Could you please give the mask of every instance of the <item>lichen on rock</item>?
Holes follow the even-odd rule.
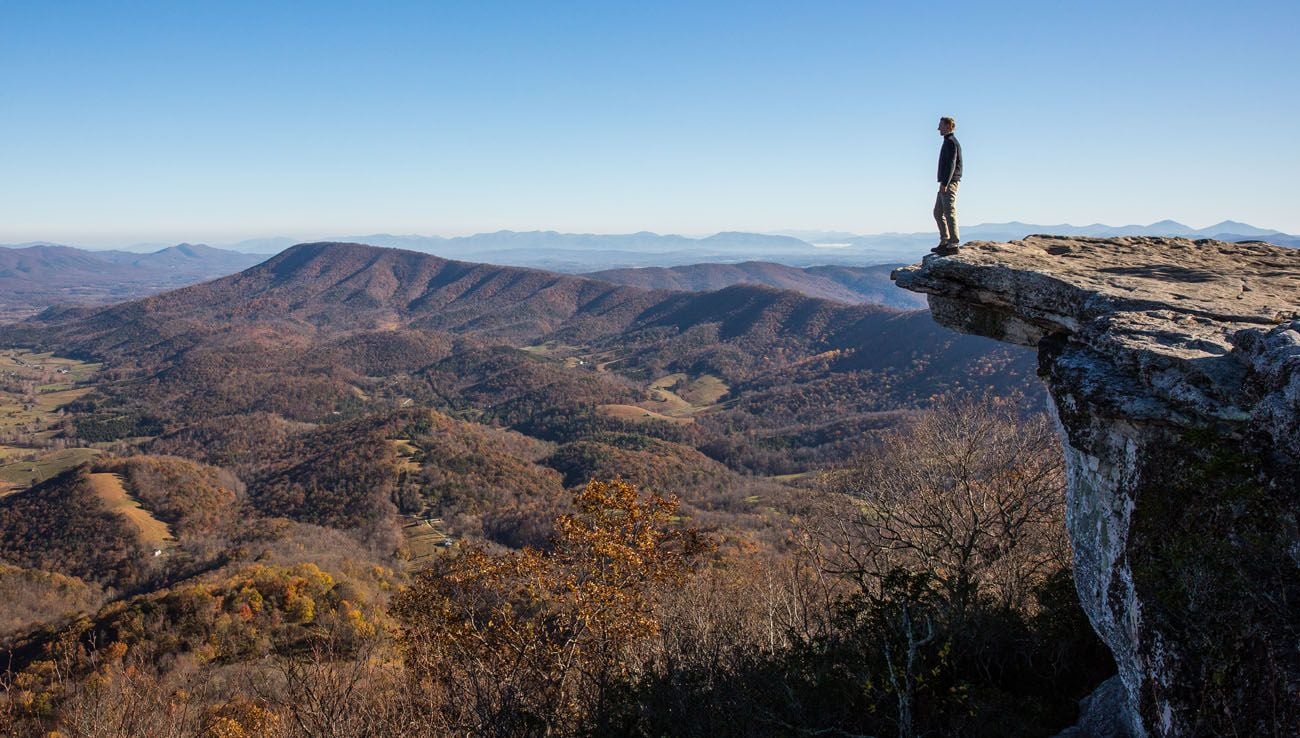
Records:
[[[899,286],[928,294],[934,319],[957,330],[1038,348],[1039,372],[1049,387],[1068,467],[1067,524],[1074,554],[1076,589],[1092,624],[1113,652],[1128,701],[1127,730],[1136,735],[1300,735],[1300,537],[1296,523],[1300,495],[1300,251],[1261,244],[1139,237],[1108,239],[1033,236],[1013,243],[975,242],[951,257],[930,257],[893,275]]]

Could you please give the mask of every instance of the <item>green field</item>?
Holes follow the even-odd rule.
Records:
[[[5,381],[0,387],[0,428],[9,438],[8,444],[0,447],[0,495],[42,481],[87,461],[102,452],[91,448],[74,448],[46,451],[37,448],[58,435],[60,422],[59,409],[93,391],[92,383],[101,365],[47,354],[12,349],[0,349],[0,378]],[[20,460],[34,453],[38,455],[35,460]]]
[[[12,349],[0,350],[0,377],[8,383],[34,383],[36,394],[27,396],[15,391],[10,387],[0,388],[0,429],[36,424],[47,425],[54,422],[57,409],[83,396],[93,390],[90,385],[101,365]]]
[[[0,371],[9,370],[24,370],[46,368],[53,370],[58,382],[73,384],[90,380],[101,369],[101,364],[84,362],[74,359],[56,356],[51,353],[35,353],[24,350],[23,349],[0,349]],[[64,369],[67,373],[59,373],[59,369]]]
[[[3,461],[0,465],[0,494],[17,489],[21,489],[50,478],[78,465],[89,461],[103,452],[97,449],[85,448],[73,448],[44,453],[35,461],[9,461],[19,453],[31,453],[29,449],[10,447],[0,447],[0,457]]]
[[[660,412],[676,416],[688,416],[710,408],[729,392],[729,386],[718,377],[708,374],[701,375],[693,379],[683,373],[674,373],[659,378],[650,383],[648,387],[656,404],[655,409]]]

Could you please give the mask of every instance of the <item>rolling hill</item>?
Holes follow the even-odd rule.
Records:
[[[813,512],[808,478],[878,449],[881,436],[944,394],[1026,395],[1031,405],[1039,391],[1031,352],[941,329],[926,312],[852,303],[704,274],[703,290],[653,289],[536,270],[453,261],[421,253],[345,243],[300,244],[239,273],[109,307],[58,308],[0,328],[0,344],[96,360],[95,371],[61,374],[38,353],[12,351],[11,390],[22,398],[53,378],[69,386],[56,408],[6,436],[28,459],[54,448],[87,453],[84,463],[43,481],[24,480],[0,500],[0,591],[18,599],[0,630],[16,669],[38,669],[54,644],[80,645],[74,680],[94,673],[102,644],[141,663],[194,663],[203,680],[220,670],[306,653],[318,637],[340,646],[343,663],[379,633],[395,632],[389,598],[422,572],[491,551],[553,545],[558,516],[575,511],[575,493],[591,479],[620,478],[680,500],[672,522],[706,530],[721,561],[778,562],[796,546],[791,526]],[[799,285],[851,291],[881,275],[858,269],[787,272]],[[28,684],[50,686],[33,670]]]
[[[848,304],[761,285],[739,284],[704,292],[653,290],[528,269],[450,261],[422,253],[352,244],[301,244],[238,274],[96,311],[51,311],[21,324],[0,328],[0,341],[106,360],[123,379],[106,387],[78,427],[114,429],[129,435],[156,426],[171,434],[205,418],[265,413],[300,422],[336,421],[414,403],[521,430],[545,440],[570,444],[592,431],[635,430],[703,449],[737,470],[788,473],[847,455],[869,443],[880,414],[925,404],[931,396],[958,391],[1037,391],[1027,353],[940,329],[925,312],[901,312],[874,305]],[[725,388],[715,401],[697,406],[666,405],[660,379],[675,375]],[[599,406],[622,406],[622,413],[596,412]],[[863,276],[850,269],[846,281]]]

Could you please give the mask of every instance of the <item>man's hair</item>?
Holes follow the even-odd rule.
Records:
[[[955,129],[956,123],[954,117],[941,117],[940,122],[942,124],[946,123],[951,127]]]

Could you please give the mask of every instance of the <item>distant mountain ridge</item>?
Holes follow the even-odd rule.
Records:
[[[1262,240],[1287,247],[1300,248],[1300,237],[1231,220],[1226,220],[1198,230],[1172,220],[1163,220],[1147,225],[1112,226],[1098,223],[1084,226],[1065,224],[1048,225],[1017,222],[976,224],[961,227],[963,240],[1013,241],[1035,234],[1102,237],[1126,236],[1175,236],[1196,239],[1210,239],[1231,242],[1250,240]],[[880,263],[884,261],[913,262],[920,258],[935,242],[936,236],[933,232],[854,234],[832,231],[786,231],[786,235],[796,236],[817,244],[836,244],[842,247],[834,256],[846,258],[856,257],[860,263]]]
[[[774,262],[794,266],[887,264],[916,261],[933,243],[934,232],[856,234],[843,231],[795,230],[767,233],[725,231],[702,237],[648,232],[605,234],[503,230],[456,237],[429,235],[380,233],[331,236],[315,241],[360,243],[429,253],[451,259],[538,268],[568,273],[585,273],[609,269],[640,267],[672,267],[706,263]],[[1052,225],[1017,222],[977,224],[963,227],[965,240],[1013,240],[1037,233],[1107,237],[1119,235],[1162,235],[1237,241],[1260,238],[1283,246],[1300,247],[1300,237],[1228,219],[1199,230],[1169,219],[1146,225]],[[241,253],[273,254],[302,241],[284,237],[246,239],[223,247]],[[91,255],[126,253],[90,251]],[[20,246],[54,245],[40,242]]]
[[[896,288],[888,276],[895,265],[882,265],[866,267],[838,266],[793,267],[775,263],[754,261],[735,264],[698,264],[668,268],[658,267],[605,270],[582,275],[619,284],[632,285],[650,289],[667,289],[697,291],[712,291],[739,284],[757,284],[796,291],[809,296],[856,304],[864,303],[877,304],[904,310],[925,309],[926,301]]]
[[[1035,224],[1016,221],[1001,223],[984,223],[961,227],[968,240],[991,240],[1002,238],[1018,239],[1030,234],[1043,233],[1058,235],[1105,237],[1128,235],[1163,236],[1222,239],[1222,235],[1237,235],[1243,238],[1265,238],[1271,236],[1298,238],[1276,230],[1261,228],[1237,221],[1227,220],[1199,229],[1193,228],[1177,221],[1166,219],[1146,225],[1137,224],[1114,226],[1098,223],[1081,226],[1066,224]],[[837,231],[802,230],[777,232],[814,243],[847,242],[863,239],[909,236],[931,236],[930,232],[895,232],[872,234],[855,234]]]
[[[21,343],[33,336],[58,336],[58,344],[95,356],[136,356],[145,351],[172,351],[209,333],[257,323],[282,326],[285,330],[314,337],[336,332],[407,329],[440,331],[517,344],[540,339],[585,342],[672,325],[682,331],[699,322],[730,315],[721,331],[746,331],[747,321],[767,322],[773,310],[819,328],[790,339],[813,346],[822,340],[835,349],[864,321],[888,320],[899,313],[878,306],[840,303],[766,286],[736,283],[717,291],[690,293],[618,285],[596,279],[515,267],[455,261],[416,252],[346,243],[299,244],[256,266],[230,276],[95,311],[50,312],[33,321],[0,329],[0,337]],[[789,332],[790,320],[780,319],[781,332]]]
[[[935,236],[929,233],[896,233],[857,235],[844,232],[798,231],[779,235],[728,231],[701,238],[641,232],[626,234],[569,234],[552,231],[517,232],[508,230],[450,238],[435,236],[378,234],[348,238],[344,241],[403,249],[454,260],[532,268],[572,275],[649,267],[680,270],[691,265],[703,265],[688,275],[609,273],[611,281],[650,287],[680,289],[691,283],[714,289],[730,284],[755,283],[799,290],[806,294],[844,301],[858,301],[854,293],[879,303],[905,307],[895,292],[854,280],[878,281],[875,275],[807,271],[802,276],[753,265],[754,261],[800,268],[855,268],[917,261],[933,244]],[[118,250],[94,251],[43,242],[0,248],[0,323],[26,317],[52,305],[100,305],[138,297],[236,272],[267,258],[265,254],[252,254],[193,244],[181,244],[145,253]],[[1235,241],[1259,239],[1290,247],[1300,247],[1300,238],[1230,220],[1197,230],[1168,219],[1144,226],[1042,225],[1016,222],[973,225],[962,230],[966,240],[1015,240],[1034,233],[1070,235],[1167,235]],[[278,249],[290,240],[274,238],[240,242],[240,248]]]
[[[416,252],[345,243],[301,244],[241,273],[110,307],[50,310],[21,323],[0,327],[0,344],[103,362],[133,379],[111,389],[117,407],[105,419],[163,414],[176,424],[227,414],[272,412],[294,421],[326,422],[360,403],[396,407],[401,398],[421,397],[451,409],[477,407],[508,426],[546,438],[567,437],[561,430],[606,406],[642,417],[676,402],[646,384],[678,376],[721,389],[730,399],[684,421],[682,439],[717,440],[712,453],[742,467],[798,471],[812,455],[837,458],[860,445],[885,414],[925,402],[937,393],[1035,388],[1029,354],[940,329],[926,311],[899,311],[876,305],[839,302],[763,285],[734,284],[719,290],[695,292],[649,289],[530,269],[455,261]],[[790,442],[809,449],[796,461],[780,450]],[[725,441],[736,428],[749,440]]]
[[[334,236],[327,241],[363,243],[435,254],[445,258],[538,268],[568,273],[586,273],[611,269],[646,267],[674,267],[705,263],[731,264],[758,260],[802,267],[833,264],[857,266],[917,261],[934,243],[934,232],[855,234],[846,232],[809,230],[760,233],[725,231],[704,238],[644,231],[627,234],[595,234],[504,230],[457,237],[381,234]],[[1300,237],[1229,220],[1198,229],[1168,219],[1147,225],[1049,225],[1018,222],[979,224],[962,228],[965,240],[1016,240],[1035,233],[1108,237],[1119,235],[1162,235],[1235,241],[1261,239],[1285,246],[1300,247]],[[267,250],[288,243],[289,239],[256,239],[233,246]]]
[[[93,251],[43,242],[16,246],[0,246],[0,320],[21,318],[56,304],[96,305],[120,301],[232,273],[253,265],[264,259],[266,255],[248,254],[201,245],[183,243],[148,253],[121,251]]]

